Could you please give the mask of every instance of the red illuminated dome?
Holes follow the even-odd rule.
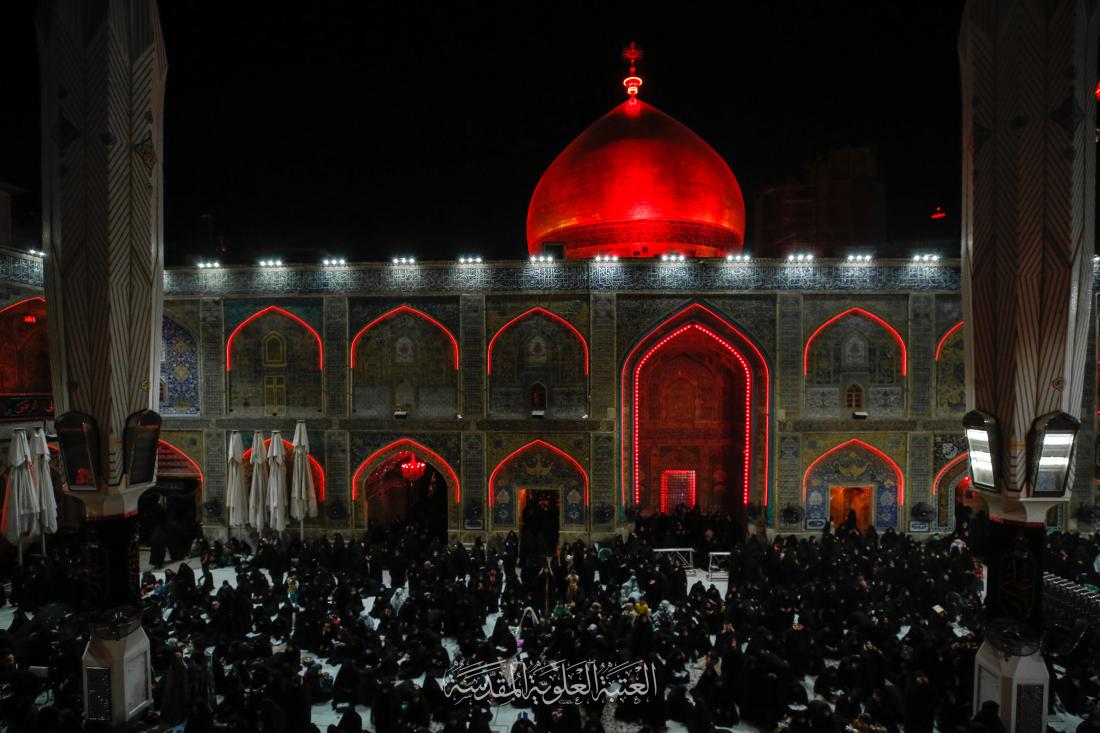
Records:
[[[666,253],[679,253],[691,257],[721,257],[742,248],[746,213],[740,186],[726,163],[705,141],[681,123],[633,96],[589,127],[562,152],[543,175],[532,197],[527,218],[527,237],[530,254],[540,254],[546,244],[563,244],[566,258],[589,258],[599,255],[617,255],[621,257],[651,257]]]

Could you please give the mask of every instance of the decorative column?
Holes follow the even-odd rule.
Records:
[[[1049,684],[1037,642],[1041,620],[1042,544],[1046,511],[1070,498],[1036,491],[1032,475],[1038,459],[1033,430],[1037,418],[1059,410],[1079,418],[1087,363],[1094,244],[1096,43],[1098,30],[1095,0],[969,0],[965,10],[960,38],[963,103],[963,201],[962,264],[968,407],[991,415],[999,427],[1000,450],[991,452],[996,487],[983,492],[993,519],[989,541],[976,549],[989,565],[988,613],[990,624],[976,663],[974,705],[995,701],[1008,731],[1045,731]]]
[[[152,702],[147,639],[137,616],[135,527],[138,496],[154,483],[159,417],[155,412],[160,361],[163,288],[163,107],[166,61],[155,0],[44,0],[39,7],[38,24],[42,87],[43,239],[53,390],[67,488],[86,504],[88,520],[97,528],[99,565],[93,572],[101,579],[100,610],[85,657],[85,704],[88,717],[121,722],[136,716]]]

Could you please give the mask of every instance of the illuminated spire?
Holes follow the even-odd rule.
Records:
[[[623,49],[622,54],[623,59],[629,61],[629,75],[623,80],[623,84],[630,98],[631,104],[636,104],[636,97],[643,82],[642,78],[636,74],[636,63],[643,58],[643,50],[632,41],[629,46]]]

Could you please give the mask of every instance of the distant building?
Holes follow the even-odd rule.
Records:
[[[841,254],[848,249],[881,242],[885,231],[885,214],[883,189],[875,156],[869,147],[836,149],[816,159],[808,165],[802,179],[766,188],[754,197],[755,255],[781,257],[793,251],[813,251],[820,256]]]

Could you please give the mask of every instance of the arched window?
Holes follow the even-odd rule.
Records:
[[[162,405],[167,402],[168,396],[168,388],[167,383],[165,379],[161,378],[159,381],[159,393],[158,404]]]
[[[262,344],[262,359],[264,367],[286,367],[286,343],[284,337],[280,334],[276,332],[270,332],[263,337]]]
[[[845,408],[853,410],[859,410],[864,408],[864,391],[861,385],[853,384],[848,386],[845,392]]]

